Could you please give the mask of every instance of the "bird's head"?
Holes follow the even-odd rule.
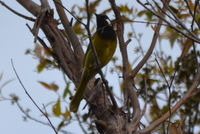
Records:
[[[98,29],[102,28],[111,24],[111,22],[109,18],[108,19],[107,15],[103,14],[95,14],[96,16],[97,25],[97,29]]]

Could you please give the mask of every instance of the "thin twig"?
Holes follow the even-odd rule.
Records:
[[[186,27],[184,23],[181,22],[181,21],[177,16],[172,10],[169,6],[170,5],[166,4],[165,0],[162,0],[163,5],[164,5],[173,17],[174,17],[176,21],[175,22],[184,29],[188,32],[188,33],[194,36],[196,35],[193,35],[193,33]]]
[[[39,32],[39,28],[42,26],[43,22],[44,19],[48,12],[49,14],[50,12],[50,8],[49,4],[47,0],[40,0],[41,4],[41,8],[39,14],[38,13],[37,18],[35,22],[33,27],[32,32],[35,38],[34,39],[34,43],[36,43],[38,34]]]
[[[43,125],[50,126],[51,128],[50,124],[37,119],[29,115],[28,112],[25,111],[18,101],[15,101],[17,105],[17,106],[19,109],[25,116],[27,118],[34,121]]]
[[[136,69],[132,70],[131,75],[132,78],[134,78],[138,72],[143,66],[149,58],[151,55],[153,51],[157,41],[159,34],[159,30],[160,32],[161,25],[163,21],[162,19],[159,19],[158,25],[156,26],[156,30],[155,30],[153,38],[150,46],[146,54],[143,58],[138,64],[135,68]],[[166,10],[163,6],[163,11],[164,11]],[[137,0],[140,4],[141,4],[141,2]]]
[[[192,24],[191,24],[191,31],[194,31],[194,20],[200,29],[200,24],[198,22],[196,22],[196,19],[195,16],[196,16],[196,11],[197,11],[197,8],[199,4],[199,0],[198,1],[195,1],[195,7],[194,7],[194,16],[193,16]],[[198,62],[198,56],[197,56],[196,46],[195,46],[195,42],[194,41],[192,41],[192,46],[193,46],[194,54],[195,54],[196,65],[197,65],[197,68],[199,66],[199,62]],[[189,5],[188,5],[188,8],[189,8]],[[187,1],[186,3],[188,3]],[[197,72],[198,72],[198,69]],[[186,1],[186,0],[185,0]],[[191,11],[190,11],[191,12]],[[191,14],[192,14],[192,13]]]
[[[47,45],[44,41],[45,40],[41,40],[43,39],[38,36],[37,37],[37,38],[37,39],[47,52],[55,59],[57,59],[56,55],[54,53]],[[31,28],[27,23],[26,25],[32,34],[33,34]]]
[[[76,16],[69,10],[59,2],[58,2],[55,0],[53,0],[54,2],[60,6],[65,10],[72,16],[81,24],[85,26],[87,25],[84,23]]]
[[[159,23],[155,22],[149,21],[150,22],[146,21],[134,20],[130,22],[134,23],[138,23],[151,24],[157,25]],[[167,24],[160,24],[163,26],[170,26]]]
[[[194,12],[193,14],[191,7],[190,9],[190,5],[188,1],[189,0],[184,0],[186,4],[190,14],[192,17],[192,21],[191,26],[195,25],[194,24],[194,21],[198,27],[199,28],[200,28],[200,24],[198,22],[195,17],[196,15],[196,11],[198,3],[196,2],[200,0],[195,0],[195,3]]]
[[[41,109],[33,99],[26,89],[21,80],[19,77],[19,76],[14,66],[13,60],[11,58],[11,64],[14,72],[19,82],[23,89],[24,89],[25,93],[36,107],[46,118],[50,124],[51,128],[54,130],[55,134],[59,134],[58,133],[52,123],[49,118]]]
[[[84,134],[88,134],[88,133],[83,126],[79,116],[76,112],[75,115],[79,124],[80,127]]]
[[[167,128],[167,134],[168,134],[169,126],[170,128],[171,117],[172,113],[171,112],[171,86],[169,84],[169,82],[168,82],[166,77],[161,67],[159,62],[158,61],[156,57],[155,56],[155,60],[161,72],[162,76],[163,77],[165,82],[166,82],[168,89],[169,95],[168,102],[168,106],[170,117],[169,115],[169,120]]]
[[[0,5],[1,3],[2,5],[3,6],[18,16],[30,21],[33,21],[34,23],[35,19],[31,17],[29,17],[18,12],[13,9],[6,4],[2,1],[0,1]]]
[[[170,23],[172,22],[167,21],[164,17],[155,12],[154,12],[149,8],[145,5],[147,4],[144,4],[139,0],[136,1],[146,9],[152,13],[156,16],[161,19],[166,23],[170,26],[168,27],[170,27],[175,30],[179,33],[190,39],[196,41],[194,42],[200,43],[200,39],[198,37],[194,36],[193,32],[191,35],[191,31],[188,35],[188,33],[185,33],[184,29],[180,29],[175,26]]]

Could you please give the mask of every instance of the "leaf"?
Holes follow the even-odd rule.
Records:
[[[53,49],[51,48],[48,48],[44,49],[44,54],[49,57],[50,55],[51,57],[51,53],[50,53]],[[49,52],[48,50],[46,49],[49,49],[51,51]]]
[[[41,85],[48,89],[49,89],[53,91],[57,91],[59,89],[58,85],[54,84],[56,83],[51,83],[49,84],[45,82],[41,81],[38,81]]]
[[[26,56],[28,54],[31,54],[31,49],[27,49],[25,52]]]
[[[94,0],[96,1],[92,2],[89,3],[89,7],[90,11],[88,12],[92,13],[96,12],[96,7],[100,4],[101,0]]]
[[[63,94],[63,100],[69,92],[70,82],[67,82],[66,87]]]
[[[51,83],[51,88],[53,91],[57,91],[59,88],[57,84],[53,83]]]
[[[85,113],[85,115],[84,113],[82,117],[83,121],[84,122],[88,121],[87,120],[90,116],[90,114],[89,113]]]
[[[124,12],[132,13],[132,8],[130,8],[126,5],[120,5],[119,7],[120,11],[126,13]]]
[[[115,66],[116,68],[117,69],[122,72],[123,68],[121,65],[117,65]]]
[[[37,65],[37,69],[38,73],[43,72],[41,71],[45,68],[46,64],[47,63],[41,62]]]
[[[152,30],[155,31],[156,31],[156,26],[151,25]]]
[[[193,10],[195,5],[194,4],[192,1],[193,0],[188,0],[189,6],[191,10]]]
[[[42,70],[46,67],[46,65],[51,63],[52,62],[48,59],[41,58],[40,61],[40,62],[37,66],[37,70],[39,73],[43,71]]]
[[[174,30],[169,27],[166,27],[165,32],[164,32],[159,36],[162,38],[168,39],[172,48],[174,46],[174,42],[177,40],[180,35]]]
[[[133,37],[133,33],[132,32],[128,32],[128,34],[127,34],[129,38]]]
[[[148,20],[152,20],[153,15],[154,14],[146,10],[141,10],[143,11],[140,11],[137,15],[140,17],[144,15],[146,15],[147,19]]]
[[[168,112],[169,108],[166,104],[165,106],[162,107],[161,111],[163,114],[167,112]]]
[[[123,80],[120,84],[120,89],[121,93],[123,93],[124,95],[125,91],[124,87],[124,83]]]
[[[60,98],[59,98],[56,103],[56,104],[53,105],[53,109],[52,110],[54,115],[56,116],[60,116],[61,114],[61,109],[60,102]]]
[[[34,49],[34,53],[36,57],[41,58],[42,56],[43,47],[41,46],[42,45],[36,44]]]
[[[144,15],[145,13],[146,15],[147,10],[143,10],[137,13],[139,14],[136,14],[140,17]]]
[[[65,122],[65,120],[64,120],[60,122],[57,128],[57,132],[58,131],[64,126]]]
[[[170,61],[169,72],[169,74],[172,74],[174,71],[173,63],[174,62]]]
[[[149,79],[148,78],[147,83],[152,86],[155,82],[159,82],[159,80],[153,79]]]
[[[3,77],[3,73],[1,73],[0,75],[0,79],[1,81]]]
[[[82,29],[80,24],[77,20],[76,22],[73,26],[73,30],[74,30],[76,34],[83,34],[83,29]]]
[[[67,107],[65,113],[63,113],[63,115],[65,118],[69,118],[70,116],[70,111],[68,109]]]
[[[190,14],[186,13],[184,14],[179,14],[178,17],[183,18],[191,17],[190,16]]]

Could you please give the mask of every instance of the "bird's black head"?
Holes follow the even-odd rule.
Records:
[[[104,36],[104,38],[114,38],[115,36],[115,32],[113,28],[110,24],[109,21],[110,23],[110,19],[106,16],[108,15],[102,14],[94,14],[96,15],[97,27],[97,32],[102,36]]]
[[[110,21],[108,17],[106,16],[108,15],[102,14],[94,14],[96,15],[97,29],[97,30],[104,27],[109,25],[109,21]]]

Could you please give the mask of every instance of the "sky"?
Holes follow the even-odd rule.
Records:
[[[37,103],[40,107],[50,101],[49,99],[54,100],[58,99],[53,92],[47,91],[36,81],[41,80],[46,80],[46,82],[54,82],[58,83],[61,89],[64,89],[65,85],[61,71],[55,70],[46,70],[39,74],[36,71],[36,66],[38,63],[37,59],[34,59],[33,56],[25,54],[26,49],[34,48],[33,37],[29,31],[25,24],[27,23],[32,26],[34,24],[15,15],[0,5],[0,15],[1,19],[0,24],[0,59],[1,63],[0,68],[0,75],[2,72],[3,77],[0,82],[0,86],[5,82],[9,80],[14,80],[3,88],[2,92],[5,96],[9,96],[12,92],[21,97],[20,98],[20,102],[24,107],[28,107],[32,109],[32,114],[37,118],[46,121],[46,119],[41,117],[38,109],[34,106],[30,100],[24,92],[15,75],[11,65],[11,58],[13,61],[16,69],[23,83],[33,98]],[[29,120],[25,122],[22,117],[23,115],[16,105],[11,105],[10,101],[0,101],[0,127],[1,133],[6,134],[20,134],[27,133],[32,134],[39,133],[54,134],[53,130],[50,128],[42,125],[33,121]],[[21,13],[31,16],[28,12],[15,1],[10,1],[4,0],[9,6]],[[81,134],[82,132],[76,123],[75,123],[68,127],[67,128],[68,131]],[[82,0],[66,0],[65,6],[68,8],[72,6],[74,2],[81,4]],[[118,79],[109,81],[111,85],[119,86],[115,83]],[[108,4],[102,4],[97,11],[99,11],[106,6],[110,6]],[[147,39],[151,40],[150,36],[150,32],[149,34],[145,35]],[[135,30],[141,30],[142,33],[144,30],[139,27]],[[114,77],[112,76],[108,76],[108,79]],[[131,46],[129,47],[132,49],[135,47]],[[119,49],[118,47],[117,53],[119,53]],[[149,29],[145,32],[148,33]],[[118,76],[114,73],[115,77]],[[117,1],[118,4],[121,1]],[[150,45],[146,44],[144,40],[145,45]]]

